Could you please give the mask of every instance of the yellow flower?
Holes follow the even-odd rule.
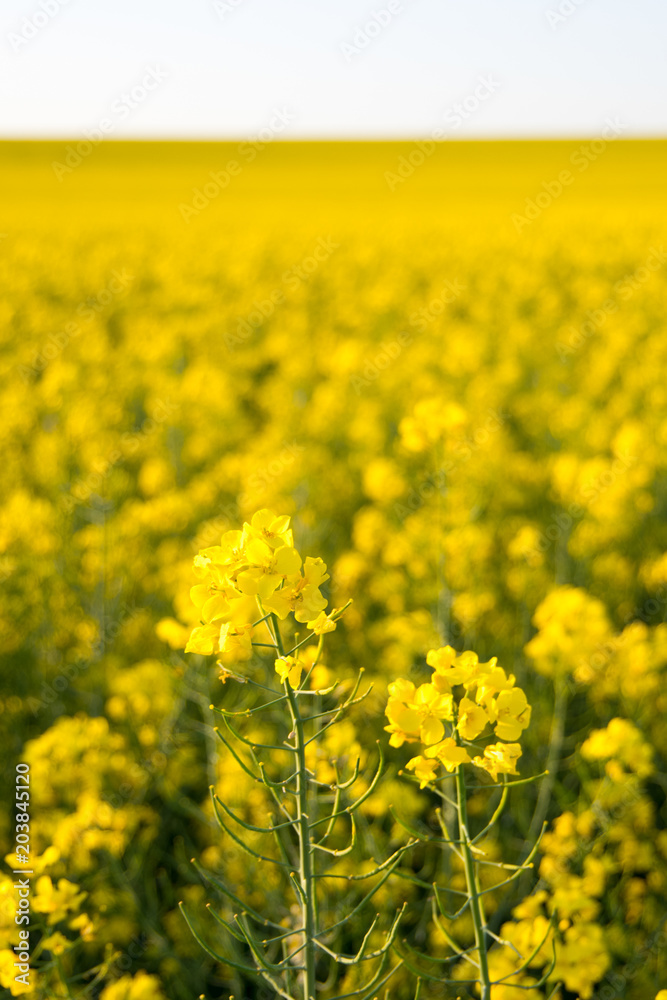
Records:
[[[594,679],[595,671],[591,666],[599,657],[599,653],[613,635],[605,606],[600,600],[591,596],[583,589],[566,585],[554,589],[538,606],[532,620],[539,630],[525,647],[526,654],[534,661],[536,670],[547,677],[572,672],[577,680],[587,683]]]
[[[318,635],[326,634],[335,630],[338,624],[328,615],[323,611],[314,619],[307,622],[307,627],[312,630]]]
[[[85,941],[94,938],[95,931],[95,927],[93,922],[87,913],[83,912],[68,922],[68,926],[74,930],[78,930],[81,936]]]
[[[230,662],[245,661],[251,658],[253,654],[252,643],[252,636],[253,628],[251,624],[238,625],[224,624],[219,629],[219,643],[218,650],[227,656]]]
[[[0,952],[0,986],[9,991],[12,997],[21,995],[27,993],[32,993],[35,987],[34,976],[34,970],[31,970],[29,975],[30,983],[28,986],[21,981],[17,981],[15,977],[20,974],[19,970],[13,965],[17,960],[15,952],[9,949],[2,949]]]
[[[485,728],[490,720],[485,710],[467,697],[463,697],[459,705],[457,729],[464,739],[472,740],[476,739]]]
[[[396,747],[402,746],[404,742],[416,742],[419,738],[419,730],[421,723],[421,715],[414,705],[416,690],[413,683],[403,678],[389,684],[389,698],[385,713],[391,724],[384,729],[391,733],[390,745]]]
[[[299,687],[304,664],[298,657],[288,656],[275,659],[275,669],[279,676],[282,684],[288,680],[291,687],[295,689]]]
[[[521,755],[521,746],[517,743],[498,743],[489,745],[485,748],[483,757],[478,756],[474,757],[472,763],[486,771],[496,781],[499,774],[518,774],[516,767],[516,762]]]
[[[248,542],[246,549],[246,558],[250,568],[238,573],[236,580],[239,590],[244,594],[252,596],[257,595],[264,600],[271,595],[285,578],[298,574],[301,566],[301,557],[295,548],[284,546],[274,549],[265,541],[255,539]]]
[[[461,764],[466,763],[470,763],[471,759],[466,749],[458,745],[453,737],[447,737],[438,744],[428,747],[425,751],[426,758],[434,758],[444,766],[447,771],[451,772]]]
[[[52,925],[64,919],[68,912],[77,910],[82,902],[86,897],[88,893],[78,891],[78,886],[64,878],[59,879],[56,888],[48,875],[42,875],[37,879],[35,887],[36,891],[31,905],[36,912],[48,914],[48,924]]]
[[[602,928],[596,924],[578,922],[565,930],[564,939],[556,951],[557,959],[552,978],[562,980],[567,990],[577,994],[583,1000],[589,1000],[593,995],[593,987],[604,975],[610,965],[610,958],[606,947]]]
[[[489,662],[483,664],[479,664],[466,688],[477,685],[476,698],[477,703],[483,705],[489,711],[491,699],[500,692],[512,689],[515,683],[514,675],[507,675],[502,667],[497,666],[497,658],[493,657]]]
[[[286,515],[275,515],[270,509],[262,509],[253,515],[250,523],[244,522],[242,537],[242,543],[247,544],[254,539],[258,539],[264,542],[272,549],[287,546],[291,547],[293,543],[292,531],[289,527],[290,517]]]
[[[437,649],[433,649],[428,651],[426,656],[427,664],[433,667],[437,671],[442,673],[448,671],[451,667],[458,655],[453,647],[448,645]]]
[[[525,693],[519,688],[514,688],[510,690],[504,690],[499,693],[494,704],[494,713],[496,717],[495,732],[498,738],[511,742],[520,738],[522,732],[529,724],[531,716],[531,707],[528,703]]]
[[[42,939],[40,945],[42,949],[49,951],[55,955],[61,955],[69,947],[71,942],[63,935],[57,931],[52,934]]]
[[[420,781],[420,788],[424,788],[429,782],[434,780],[437,776],[438,766],[438,761],[434,760],[428,760],[423,756],[420,755],[411,759],[406,766],[409,770],[413,770],[416,776]]]
[[[164,1000],[164,994],[161,989],[159,981],[157,977],[140,970],[134,977],[124,976],[104,988],[100,996],[100,1000]]]
[[[200,620],[206,623],[211,623],[228,615],[231,609],[225,591],[220,589],[213,585],[205,584],[197,584],[191,588],[190,593],[191,600],[199,612]]]
[[[276,591],[264,601],[266,609],[278,615],[281,620],[285,619],[289,613],[293,612],[297,621],[306,622],[317,617],[326,606],[327,602],[318,589],[329,577],[326,571],[326,566],[321,558],[306,557],[302,576],[288,577],[282,589]]]
[[[422,742],[428,745],[441,741],[444,735],[444,726],[442,720],[451,720],[453,716],[453,699],[451,694],[441,694],[433,684],[423,684],[416,690],[412,707],[416,710],[420,717],[419,736]]]
[[[192,632],[185,648],[185,653],[190,652],[199,653],[203,655],[209,655],[218,651],[219,647],[220,631],[220,626],[214,623],[195,627]]]
[[[277,659],[275,664],[276,672],[280,678],[281,685],[285,683],[285,681],[289,681],[290,687],[297,688],[301,682],[301,675],[303,671],[303,663],[295,656],[282,656]]]
[[[215,584],[221,584],[228,580],[242,566],[244,559],[244,543],[241,530],[232,530],[223,534],[220,545],[208,547],[200,551],[194,558],[193,569],[196,576],[201,579],[209,577]]]
[[[178,621],[172,617],[167,617],[160,620],[155,627],[156,634],[160,640],[167,643],[171,649],[178,650],[183,650],[187,644],[189,639],[189,630]]]
[[[609,760],[606,771],[613,780],[622,780],[624,773],[618,762],[622,763],[630,771],[644,778],[653,772],[653,749],[644,739],[639,729],[627,719],[613,718],[605,729],[594,730],[581,747],[582,756],[588,760]]]
[[[53,845],[49,845],[41,855],[33,854],[30,866],[35,876],[40,875],[48,869],[52,868],[59,859],[61,855],[59,850]],[[10,868],[14,869],[20,867],[22,862],[16,854],[12,853],[5,856],[5,861]]]
[[[427,651],[427,663],[434,668],[435,674],[432,682],[443,692],[451,692],[451,686],[464,683],[468,680],[478,660],[477,654],[467,651],[459,655],[451,646],[446,646],[436,650]]]

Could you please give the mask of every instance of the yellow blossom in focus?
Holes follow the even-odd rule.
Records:
[[[426,757],[434,759],[443,765],[447,771],[451,772],[462,763],[470,763],[471,759],[466,749],[458,745],[453,737],[447,737],[438,744],[428,747],[425,751]]]
[[[307,622],[307,627],[312,630],[315,634],[320,635],[332,632],[336,629],[337,625],[336,621],[329,615],[328,615],[323,611],[314,619]]]
[[[295,548],[284,546],[276,548],[261,540],[255,539],[248,542],[245,553],[249,568],[237,574],[236,580],[239,590],[244,594],[252,596],[257,595],[264,600],[274,592],[283,580],[299,572],[301,565],[301,557]]]
[[[226,656],[230,662],[244,661],[249,659],[253,656],[252,643],[253,628],[251,624],[239,625],[223,624],[219,631],[219,651]]]
[[[531,707],[528,703],[525,693],[519,687],[499,692],[494,704],[495,726],[496,736],[509,742],[515,741],[520,738],[522,732],[529,725],[531,716]]]
[[[502,667],[497,666],[497,661],[495,657],[486,663],[477,665],[474,673],[466,685],[468,689],[476,687],[476,701],[484,706],[488,711],[495,712],[494,708],[491,704],[492,699],[499,693],[511,690],[515,684],[515,675],[507,675]]]
[[[429,760],[420,755],[409,760],[406,766],[409,770],[413,770],[420,783],[420,788],[423,788],[437,777],[438,767],[438,761],[434,760]]]
[[[459,704],[457,728],[464,739],[473,740],[477,738],[482,732],[490,721],[486,711],[468,698],[464,696]]]
[[[434,681],[443,691],[451,691],[451,686],[464,683],[468,680],[478,660],[476,654],[468,652],[458,655],[452,647],[446,646],[436,650],[429,650],[426,658],[428,664],[433,667],[435,672]]]
[[[289,526],[291,518],[286,515],[275,515],[271,510],[263,509],[253,515],[250,522],[244,522],[241,544],[246,545],[253,539],[259,539],[273,549],[283,546],[291,547],[293,543],[292,531]]]
[[[478,767],[483,769],[496,781],[499,774],[518,774],[516,763],[522,752],[519,743],[498,743],[487,746],[482,757],[475,756],[472,762]]]
[[[421,715],[414,705],[416,691],[414,683],[401,678],[391,683],[388,688],[389,698],[385,712],[390,724],[384,729],[391,733],[390,745],[396,747],[402,746],[404,742],[416,742],[419,738],[419,730],[421,722]]]
[[[288,681],[290,686],[294,689],[298,688],[300,683],[304,664],[298,657],[287,656],[275,659],[275,669],[279,676],[281,683]]]
[[[209,655],[218,651],[220,638],[220,627],[215,624],[208,624],[193,629],[184,651],[189,652],[199,653],[203,655]]]
[[[451,694],[442,694],[431,684],[422,684],[417,688],[412,705],[419,715],[419,737],[424,744],[429,745],[441,741],[444,734],[443,720],[451,720],[453,716],[453,699]]]
[[[326,606],[327,601],[320,592],[319,587],[329,578],[326,572],[326,566],[321,558],[306,557],[302,575],[287,578],[283,587],[273,593],[263,602],[266,609],[277,614],[281,620],[286,618],[289,613],[293,612],[297,621],[306,622],[317,617]]]

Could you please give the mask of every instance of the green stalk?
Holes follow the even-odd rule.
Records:
[[[527,843],[534,842],[547,814],[560,765],[564,736],[568,697],[567,684],[563,676],[557,676],[554,683],[554,711],[550,735],[548,757],[546,768],[548,773],[540,788],[534,813],[527,837]]]
[[[316,985],[315,972],[315,937],[317,932],[315,917],[315,886],[311,842],[310,821],[308,811],[308,779],[305,754],[306,738],[297,699],[287,678],[285,684],[288,697],[295,738],[295,746],[297,753],[297,817],[299,844],[299,882],[302,892],[301,907],[305,941],[304,954],[305,972],[303,978],[303,1000],[315,1000]],[[276,616],[272,614],[271,619],[280,657],[285,654]]]
[[[456,772],[457,806],[459,826],[459,838],[462,843],[462,851],[468,892],[470,899],[470,907],[474,928],[475,940],[479,958],[479,980],[481,988],[481,1000],[490,1000],[491,996],[485,929],[475,865],[468,828],[466,785],[463,765],[459,765]]]

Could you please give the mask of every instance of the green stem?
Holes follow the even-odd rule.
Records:
[[[465,777],[462,764],[456,771],[457,806],[459,825],[459,838],[462,843],[462,851],[468,892],[470,899],[470,907],[474,928],[475,940],[479,958],[479,980],[481,988],[481,1000],[490,1000],[491,994],[484,920],[474,858],[471,848],[471,841],[468,830],[467,799]]]
[[[305,754],[306,738],[298,701],[287,679],[285,685],[289,702],[295,738],[295,746],[297,754],[297,816],[299,847],[299,881],[302,892],[302,923],[305,941],[304,954],[305,972],[303,978],[303,1000],[315,1000],[316,985],[315,974],[315,939],[317,931],[315,916],[315,890],[310,825],[308,809],[308,779]],[[285,654],[276,616],[272,614],[271,619],[278,649],[281,656]]]
[[[66,990],[67,996],[70,1000],[74,1000],[74,998],[70,988],[68,979],[65,973],[60,956],[56,956],[56,964],[60,980]]]
[[[567,685],[564,677],[556,677],[555,684],[554,711],[550,736],[548,756],[546,767],[548,772],[546,778],[542,783],[539,791],[535,810],[526,840],[528,844],[533,843],[545,819],[552,796],[559,768],[563,744],[568,696]]]

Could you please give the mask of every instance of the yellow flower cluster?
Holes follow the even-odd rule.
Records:
[[[32,855],[31,862],[32,879],[30,903],[32,914],[32,929],[39,925],[42,933],[37,950],[38,955],[45,952],[60,956],[83,942],[94,941],[96,928],[89,915],[80,908],[89,894],[66,878],[55,879],[45,873],[58,865],[60,854],[54,846],[50,846],[40,855]],[[52,989],[49,974],[37,973],[33,967],[30,976],[30,986],[16,979],[17,970],[14,964],[18,958],[13,948],[16,944],[16,903],[15,876],[0,874],[0,985],[12,996],[26,995],[27,999],[56,994]],[[14,869],[21,863],[14,855],[8,855],[5,860],[9,868]]]
[[[581,750],[582,756],[588,760],[606,761],[606,772],[612,780],[622,780],[628,772],[636,774],[640,777],[645,777],[654,772],[653,757],[653,749],[644,739],[638,728],[627,719],[613,718],[606,728],[594,730],[582,745]]]
[[[250,522],[244,522],[243,529],[224,532],[220,544],[201,550],[194,560],[194,572],[200,582],[191,589],[191,598],[198,610],[201,624],[193,629],[184,651],[205,654],[222,654],[227,662],[245,661],[252,657],[253,624],[242,620],[248,609],[248,598],[257,599],[263,609],[283,620],[292,612],[297,622],[305,622],[318,634],[336,627],[323,613],[327,603],[319,588],[329,578],[322,558],[307,557],[304,562],[294,546],[289,516],[277,516],[266,508],[254,514]],[[294,681],[301,669],[297,663],[279,660],[276,668],[282,680],[289,676]]]
[[[593,598],[583,589],[570,586],[562,586],[554,589],[539,605],[533,618],[538,631],[526,646],[525,651],[539,672],[547,676],[557,676],[572,672],[577,680],[588,681],[595,670],[596,658],[610,641],[612,632],[606,608],[600,600]]]
[[[165,1000],[165,996],[161,989],[158,978],[148,974],[144,971],[140,971],[134,976],[122,976],[116,982],[105,987],[100,996],[100,1000]]]
[[[27,744],[26,753],[34,783],[33,798],[43,817],[35,829],[34,838],[39,849],[54,845],[62,859],[67,859],[77,871],[89,871],[95,867],[97,851],[106,851],[114,857],[121,857],[128,843],[144,825],[149,826],[157,819],[151,809],[142,802],[142,792],[148,782],[150,771],[135,760],[123,735],[111,729],[105,717],[89,718],[81,714],[73,718],[63,717],[49,730]]]
[[[389,684],[389,697],[385,713],[389,721],[390,745],[399,747],[406,743],[422,742],[424,752],[408,761],[407,766],[419,778],[421,787],[436,779],[441,764],[450,774],[463,763],[471,763],[484,770],[497,782],[498,774],[518,774],[516,766],[522,747],[517,741],[530,722],[531,708],[523,690],[515,685],[515,676],[507,674],[494,657],[483,663],[472,650],[458,654],[450,645],[428,651],[427,662],[433,669],[432,681],[417,686],[403,677]],[[466,747],[492,729],[499,741],[485,746],[481,753],[471,757]]]
[[[546,970],[550,970],[548,978],[551,983],[559,982],[583,1000],[591,1000],[594,986],[604,975],[611,963],[602,928],[593,921],[600,907],[595,897],[602,894],[605,883],[604,877],[581,880],[574,876],[568,876],[573,885],[567,890],[559,884],[555,896],[544,890],[535,891],[511,911],[513,919],[501,925],[500,934],[501,947],[490,952],[490,968],[493,979],[507,978],[503,984],[493,988],[493,1000],[514,1000],[521,995],[541,1000],[543,993],[526,989],[537,982]],[[512,973],[523,964],[520,956],[531,957],[530,972]]]

